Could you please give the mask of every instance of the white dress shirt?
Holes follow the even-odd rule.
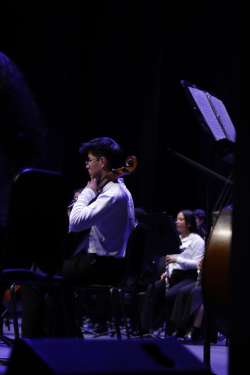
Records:
[[[78,199],[73,208],[70,217],[70,230],[74,232],[79,232],[85,229],[92,228],[84,243],[85,251],[91,253],[95,253],[100,256],[112,256],[118,258],[124,257],[127,243],[131,230],[135,224],[134,217],[134,206],[132,198],[122,179],[118,179],[118,183],[110,182],[103,187],[95,201],[88,206],[89,202],[96,196],[93,190],[89,188],[85,188],[78,197]],[[80,251],[80,248],[76,253]]]
[[[169,266],[168,271],[169,269],[169,275],[171,275],[174,269],[179,270],[196,269],[197,262],[203,257],[205,246],[205,242],[199,235],[195,233],[191,233],[189,236],[181,240],[182,244],[182,247],[186,249],[180,254],[173,254],[177,259],[177,263],[170,263]]]

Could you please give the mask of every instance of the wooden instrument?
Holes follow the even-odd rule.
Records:
[[[97,191],[100,191],[108,182],[113,181],[123,176],[128,175],[129,175],[134,172],[137,166],[137,161],[136,157],[132,156],[130,156],[126,158],[125,163],[125,167],[123,167],[116,169],[112,169],[112,172],[111,172],[104,177],[98,184],[97,189]]]
[[[11,294],[10,289],[7,289],[4,294],[3,299],[3,301],[2,301],[7,310],[10,312],[12,311],[11,300]],[[20,285],[15,285],[14,287],[14,291],[16,294],[16,307],[17,311],[21,311],[21,300],[20,289]]]
[[[232,210],[223,209],[219,215],[208,240],[205,253],[202,270],[202,287],[204,304],[205,308],[214,324],[220,332],[228,336],[229,334],[229,307],[230,273],[231,246],[232,236]]]

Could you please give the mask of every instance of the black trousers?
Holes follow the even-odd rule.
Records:
[[[186,329],[193,324],[193,315],[196,310],[200,307],[203,302],[201,287],[202,286],[196,287],[196,282],[180,289],[177,295],[174,307],[172,314],[171,319],[177,326],[183,329]]]
[[[110,284],[118,282],[122,282],[126,275],[126,258],[119,258],[99,256],[95,254],[91,254],[80,252],[74,258],[64,261],[62,275],[70,284],[81,286],[81,285],[86,286],[93,284]]]
[[[21,286],[22,302],[22,336],[28,338],[48,336],[52,331],[54,336],[63,337],[66,335],[66,327],[63,326],[63,319],[62,315],[63,311],[62,306],[62,302],[54,289],[48,296],[48,290],[41,289],[25,286]],[[62,275],[68,282],[72,286],[87,286],[91,284],[109,284],[115,282],[119,282],[124,279],[126,272],[126,260],[112,257],[101,257],[94,254],[88,254],[80,252],[73,258],[65,261],[63,267]],[[75,311],[71,310],[74,303],[72,290],[69,289],[65,294],[65,304],[68,323],[71,332],[74,332],[74,327]],[[50,327],[55,324],[54,330]],[[104,302],[101,309],[105,308]]]
[[[171,317],[175,302],[175,300],[179,290],[185,286],[192,284],[197,276],[196,270],[189,270],[187,271],[174,271],[170,280],[170,288],[166,293],[166,288],[165,281],[156,281],[155,286],[155,293],[153,305],[152,309],[152,285],[149,286],[146,293],[143,307],[141,315],[141,324],[143,329],[149,330],[155,327],[150,327],[151,319],[151,312],[153,315],[153,322],[159,314],[163,310],[166,318],[166,331],[167,335],[171,335],[174,331],[176,326],[174,322],[171,321]]]

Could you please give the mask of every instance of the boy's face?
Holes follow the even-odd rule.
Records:
[[[95,178],[99,179],[101,178],[102,170],[103,170],[101,166],[100,159],[96,158],[91,152],[88,152],[88,161],[89,161],[86,167],[90,176],[91,180]]]

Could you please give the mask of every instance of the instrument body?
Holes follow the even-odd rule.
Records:
[[[228,336],[229,334],[229,302],[230,280],[230,262],[231,254],[232,232],[232,210],[223,209],[220,214],[213,229],[206,248],[202,270],[202,286],[204,306],[214,324],[220,332]]]
[[[11,294],[10,289],[7,289],[4,294],[2,302],[6,308],[9,312],[12,312],[11,299]],[[14,291],[16,294],[16,311],[21,311],[22,309],[21,297],[20,290],[21,285],[15,285],[14,287]]]

